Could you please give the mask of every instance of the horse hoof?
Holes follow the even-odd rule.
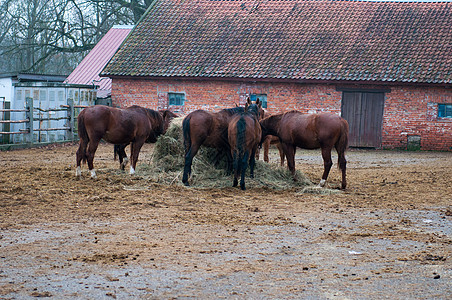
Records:
[[[326,183],[326,180],[322,179],[319,183],[320,188],[321,187],[324,187]]]
[[[135,169],[132,167],[130,167],[130,172],[129,173],[130,175],[134,175],[135,173]]]
[[[246,187],[245,186],[241,186],[241,190],[244,190],[242,191],[246,190]]]
[[[182,183],[186,186],[189,186],[189,183],[188,182],[184,182]]]

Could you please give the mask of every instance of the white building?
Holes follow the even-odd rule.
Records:
[[[63,109],[71,100],[75,106],[87,106],[95,104],[96,96],[96,87],[92,85],[80,85],[63,83],[66,77],[62,76],[29,74],[4,74],[0,76],[0,109],[11,109],[20,110],[26,108],[26,98],[32,98],[34,111],[33,115],[34,121],[32,126],[34,130],[32,135],[22,134],[0,134],[0,142],[4,144],[29,142],[38,143],[43,143],[61,141],[67,140],[67,130],[59,129],[69,127],[68,120],[64,119],[54,120],[68,115],[67,111],[49,111],[49,109]],[[26,132],[30,124],[26,123],[0,123],[0,132]],[[0,120],[4,120],[18,121],[27,119],[26,112],[0,112]],[[80,108],[76,108],[72,115],[77,116]],[[50,128],[54,128],[58,130],[46,130]],[[53,120],[41,120],[50,118]]]

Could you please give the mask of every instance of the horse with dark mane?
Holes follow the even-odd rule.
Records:
[[[233,160],[234,175],[233,184],[234,188],[238,183],[238,176],[241,175],[240,186],[242,190],[246,190],[245,183],[245,173],[249,162],[251,179],[254,177],[255,154],[261,139],[261,127],[259,123],[261,112],[261,104],[258,99],[254,105],[249,99],[245,107],[245,112],[239,115],[233,117],[228,126],[228,139]]]
[[[78,116],[78,133],[80,138],[79,147],[76,154],[76,176],[81,176],[81,161],[87,161],[92,178],[96,178],[96,175],[93,164],[94,156],[101,138],[112,144],[125,145],[131,144],[131,161],[130,174],[134,174],[140,150],[145,142],[155,142],[158,136],[164,133],[170,122],[170,114],[166,113],[160,113],[151,109],[145,108],[138,106],[133,106],[123,109],[116,108],[100,105],[96,105],[85,108]]]
[[[120,168],[122,170],[124,170],[128,162],[128,158],[125,149],[128,145],[129,144],[115,144],[114,147],[114,159],[115,161],[117,157],[119,158]],[[164,123],[164,132],[166,132],[172,119],[178,117],[176,114],[169,110],[161,110],[157,111],[168,121]],[[149,142],[153,143],[156,141],[150,141]]]
[[[182,124],[185,152],[185,161],[182,181],[187,187],[189,184],[188,179],[191,174],[191,168],[194,156],[196,155],[201,145],[217,149],[219,153],[221,152],[225,152],[227,157],[227,172],[230,173],[232,168],[232,158],[230,155],[227,133],[228,125],[233,116],[244,112],[244,107],[236,107],[232,108],[224,109],[214,113],[203,110],[197,110],[192,112],[185,117]]]
[[[296,147],[307,149],[316,149],[321,148],[322,157],[324,162],[324,171],[320,182],[320,186],[324,186],[328,177],[332,164],[331,153],[333,146],[338,154],[338,166],[342,173],[342,181],[341,188],[346,189],[346,165],[345,152],[348,146],[348,137],[349,129],[348,122],[339,116],[331,113],[315,114],[304,114],[298,111],[291,111],[268,117],[260,122],[262,129],[262,142],[267,135],[273,135],[278,137],[287,159],[288,168],[292,173],[294,180],[297,180],[295,169],[295,157]]]

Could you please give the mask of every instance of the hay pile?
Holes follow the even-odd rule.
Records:
[[[168,185],[182,185],[182,177],[184,165],[184,151],[182,131],[182,118],[173,119],[173,121],[166,134],[159,137],[155,145],[152,160],[150,164],[141,164],[138,170],[139,175],[151,181]],[[189,181],[190,186],[198,188],[220,188],[232,186],[232,175],[226,176],[226,156],[221,154],[218,160],[218,155],[216,150],[202,146],[200,150],[193,160],[192,171],[192,175]],[[290,173],[286,168],[282,168],[275,164],[269,164],[262,161],[257,161],[255,168],[255,178],[246,177],[246,184],[248,188],[265,187],[275,189],[290,189],[295,188],[300,189],[304,192],[319,193],[325,193],[314,188],[312,182],[301,172],[297,171],[299,180],[298,182],[294,182]],[[247,172],[249,175],[249,168]]]

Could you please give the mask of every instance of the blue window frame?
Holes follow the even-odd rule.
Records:
[[[265,94],[250,94],[250,100],[254,102],[258,99],[262,102],[262,108],[267,108],[267,95]]]
[[[438,104],[438,117],[441,118],[452,118],[452,104]]]
[[[183,93],[168,93],[169,105],[179,106],[183,106],[185,101],[185,94]]]

